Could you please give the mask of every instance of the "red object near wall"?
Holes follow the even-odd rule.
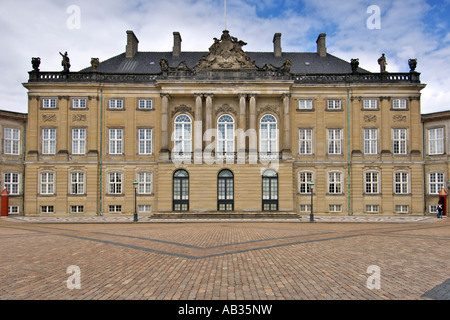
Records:
[[[439,199],[438,203],[441,203],[439,202],[443,201],[443,215],[446,216],[447,216],[447,198],[448,194],[445,190],[444,187],[439,193]],[[441,200],[442,199],[444,200]]]
[[[8,216],[9,198],[9,194],[7,190],[5,189],[4,189],[1,194],[1,216]]]

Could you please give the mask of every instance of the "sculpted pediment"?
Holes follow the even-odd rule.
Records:
[[[257,68],[254,61],[249,58],[242,48],[247,43],[229,35],[229,31],[224,30],[220,39],[214,38],[214,43],[209,49],[209,53],[200,60],[196,67],[196,68],[201,69],[255,69]]]

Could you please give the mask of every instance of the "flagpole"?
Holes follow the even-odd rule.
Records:
[[[227,30],[227,23],[226,18],[227,20],[226,13],[227,8],[226,0],[224,0],[224,20],[225,30]]]

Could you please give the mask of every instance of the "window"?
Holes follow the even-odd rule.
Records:
[[[139,205],[138,207],[138,211],[141,213],[147,213],[151,212],[151,205]]]
[[[233,173],[229,170],[226,169],[219,172],[218,177],[218,211],[234,211],[234,177]]]
[[[299,129],[299,154],[312,154],[313,136],[313,130],[311,129]]]
[[[369,213],[378,213],[379,211],[379,205],[366,205],[366,212]]]
[[[407,109],[407,100],[405,99],[393,99],[392,102],[392,108],[395,109]]]
[[[19,206],[8,206],[8,214],[19,214]]]
[[[438,212],[437,207],[439,206],[435,205],[430,205],[429,210],[430,213],[436,214]]]
[[[138,108],[140,109],[144,109],[148,110],[153,109],[153,100],[149,99],[141,99],[139,100],[138,101]]]
[[[341,146],[342,133],[342,129],[328,129],[328,154],[341,154],[342,151]]]
[[[311,192],[311,187],[310,182],[313,181],[313,174],[314,173],[305,171],[303,172],[299,172],[299,193],[302,194],[310,194]]]
[[[364,99],[363,102],[363,109],[377,109],[378,107],[377,100],[375,99]]]
[[[191,147],[192,133],[192,121],[190,117],[185,114],[179,114],[175,119],[174,142],[174,152],[178,154],[181,153],[191,153],[192,151]]]
[[[341,100],[327,100],[327,109],[330,110],[338,110],[342,109],[342,105]]]
[[[311,205],[309,205],[301,204],[300,207],[300,212],[311,212]]]
[[[429,194],[439,194],[439,193],[444,187],[444,174],[439,172],[432,172],[434,173],[429,173]]]
[[[402,154],[406,154],[407,152],[407,134],[406,129],[393,129],[393,153],[397,155]]]
[[[139,129],[138,133],[139,139],[139,154],[144,155],[152,154],[152,129]]]
[[[84,211],[84,206],[80,205],[74,205],[70,206],[70,212],[73,213],[83,213]]]
[[[377,129],[364,129],[364,153],[367,154],[377,154],[377,146],[378,142],[377,133]]]
[[[409,206],[407,205],[396,205],[395,207],[396,213],[408,213],[409,211]]]
[[[4,176],[4,187],[8,192],[11,195],[19,195],[19,174],[17,173],[5,173]]]
[[[262,211],[278,211],[278,176],[277,172],[271,169],[269,169],[264,171],[262,178]]]
[[[85,192],[85,174],[82,172],[73,172],[71,173],[70,174],[70,194],[76,195],[79,194],[84,194]]]
[[[122,154],[123,150],[123,129],[110,129],[109,132],[109,154],[114,154],[118,155]]]
[[[328,175],[328,193],[331,194],[341,194],[342,192],[342,173],[340,172],[329,172]]]
[[[56,129],[43,129],[42,132],[42,153],[50,155],[51,154],[55,154],[56,152]]]
[[[394,192],[397,194],[407,194],[408,192],[408,172],[395,172],[394,175]]]
[[[444,129],[442,128],[436,128],[434,129],[429,129],[428,132],[428,145],[429,155],[445,154],[444,153]]]
[[[72,100],[72,108],[77,109],[84,109],[88,106],[87,105],[86,99],[82,98],[75,98],[73,99]]]
[[[109,205],[108,207],[108,211],[111,213],[121,213],[122,209],[122,206],[120,205]]]
[[[109,194],[122,194],[122,173],[118,172],[111,172],[113,173],[109,173]]]
[[[365,193],[368,194],[377,194],[379,189],[379,173],[375,171],[365,172]]]
[[[298,109],[301,110],[305,110],[312,109],[313,107],[313,101],[311,100],[298,100]]]
[[[342,205],[338,204],[333,204],[329,205],[329,212],[334,213],[338,212],[342,212]]]
[[[217,122],[217,153],[221,154],[232,153],[234,152],[234,118],[227,114],[223,114],[225,115],[220,116]]]
[[[4,130],[4,153],[7,154],[15,155],[19,155],[20,137],[20,130],[16,129],[6,128]]]
[[[108,104],[109,109],[123,109],[123,100],[121,99],[113,99],[109,100],[109,106]]]
[[[86,144],[86,129],[73,129],[72,132],[72,154],[85,154]]]
[[[48,109],[46,108],[52,109],[56,108],[57,105],[56,100],[55,98],[46,98],[42,100],[42,107]]]
[[[53,213],[54,211],[54,206],[52,205],[45,205],[40,207],[41,210],[39,211],[42,213]]]
[[[142,173],[138,173],[137,178],[138,184],[138,188],[137,192],[140,194],[151,194],[152,192],[152,173],[148,172],[140,172]]]
[[[277,119],[273,115],[267,114],[261,118],[260,123],[260,153],[267,154],[271,154],[278,153],[278,138]]]
[[[42,172],[40,175],[40,194],[45,195],[53,195],[54,193],[54,182],[55,184],[54,176],[55,176],[53,172]]]
[[[189,175],[187,171],[183,170],[178,170],[174,173],[173,180],[173,211],[189,211]]]

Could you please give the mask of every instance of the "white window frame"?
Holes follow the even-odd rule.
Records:
[[[9,128],[5,128],[4,131],[4,154],[15,155],[19,155],[20,153],[20,131],[19,129]]]
[[[343,129],[327,129],[327,141],[328,139],[327,147],[327,151],[328,155],[341,155],[342,153],[342,143]]]
[[[86,154],[87,130],[84,128],[75,128],[73,129],[72,130],[72,154],[81,155]]]
[[[137,191],[138,194],[150,194],[152,193],[153,181],[153,174],[150,172],[139,172],[137,175],[137,180],[138,184]]]
[[[123,133],[123,129],[117,128],[112,128],[110,129],[109,130],[109,154],[112,155],[122,155],[123,153],[123,144],[124,138]]]
[[[406,155],[407,153],[408,147],[407,149],[408,143],[408,134],[407,129],[403,128],[393,128],[392,131],[393,150],[392,150],[394,155]]]
[[[372,171],[365,171],[364,174],[364,193],[367,194],[379,194],[380,178],[380,173],[377,171],[370,170]]]
[[[428,174],[428,190],[429,194],[431,194],[438,195],[440,191],[444,188],[444,181],[445,181],[444,177],[444,173],[440,172],[431,172],[429,173]]]
[[[298,193],[301,194],[311,194],[311,187],[310,182],[313,181],[314,183],[314,173],[311,171],[300,171],[298,174]]]
[[[138,212],[141,213],[150,213],[151,211],[151,205],[139,205],[138,208]]]
[[[42,154],[47,155],[52,155],[56,154],[56,129],[52,128],[46,128],[42,129]]]
[[[192,119],[186,114],[180,114],[175,118],[174,123],[174,145],[173,152],[176,154],[182,153],[183,154],[189,154],[189,157],[192,150]]]
[[[8,206],[8,214],[11,215],[19,214],[20,213],[20,209],[19,206],[15,205],[11,205],[13,206]]]
[[[299,99],[298,102],[298,110],[312,110],[313,108],[313,100],[311,99]]]
[[[409,205],[395,205],[395,209],[396,213],[409,213]]]
[[[72,108],[75,109],[86,109],[87,107],[87,99],[85,98],[73,98],[72,101]]]
[[[108,212],[111,213],[121,213],[122,211],[122,205],[109,205],[108,208]]]
[[[363,130],[364,148],[364,154],[371,155],[373,155],[378,153],[378,129],[374,128],[366,128]]]
[[[138,102],[138,109],[143,110],[152,110],[153,108],[153,99],[139,99]]]
[[[409,192],[409,172],[405,171],[395,171],[394,174],[394,193],[397,194],[408,194]]]
[[[378,109],[378,100],[376,99],[363,99],[363,109],[371,110]]]
[[[444,128],[440,127],[442,128],[432,128],[427,130],[428,132],[428,154],[431,155],[439,155],[444,154]]]
[[[39,186],[40,194],[43,195],[54,195],[55,193],[55,173],[51,171],[44,171],[39,174]]]
[[[71,205],[70,208],[70,213],[83,213],[84,211],[84,206],[82,205]]]
[[[72,195],[84,195],[86,190],[86,176],[85,172],[78,171],[74,171],[69,173],[69,193]]]
[[[108,194],[112,195],[116,194],[123,194],[123,173],[121,172],[110,172],[108,175]]]
[[[54,206],[52,205],[41,205],[40,208],[40,212],[43,213],[54,213]]]
[[[405,99],[397,98],[392,100],[392,109],[401,110],[406,110],[407,108],[407,100]]]
[[[311,212],[311,205],[309,204],[300,204],[300,212]]]
[[[366,206],[366,212],[369,213],[378,213],[380,212],[379,208],[380,206],[376,204],[369,204],[367,205]]]
[[[55,98],[43,98],[42,101],[42,108],[45,109],[56,109],[57,107],[57,99]]]
[[[298,129],[299,135],[299,154],[302,155],[309,155],[313,154],[313,129],[305,128],[300,128]]]
[[[216,154],[225,154],[234,153],[235,149],[235,119],[231,115],[227,114],[222,114],[217,120],[217,137]],[[228,120],[222,120],[226,118]]]
[[[112,99],[108,100],[108,109],[117,110],[122,110],[124,108],[124,104],[123,99]]]
[[[273,154],[278,153],[278,122],[276,117],[270,114],[266,114],[261,117],[260,122],[260,153],[267,154]],[[266,132],[266,136],[262,136],[264,132]]]
[[[20,193],[20,174],[16,172],[5,172],[3,176],[4,185],[4,189],[8,190],[9,195],[19,195]]]
[[[338,99],[329,99],[331,100],[327,100],[327,109],[330,110],[342,110],[342,101]]]
[[[331,213],[335,213],[342,212],[342,204],[331,204],[327,207],[329,207],[329,212]]]
[[[328,187],[327,192],[329,194],[342,194],[343,192],[343,187],[342,189],[343,183],[343,173],[339,171],[329,171],[327,177],[328,175],[328,179],[327,183]]]
[[[153,136],[153,129],[147,128],[140,128],[142,129],[138,129],[138,154],[143,155],[150,155],[152,154],[153,144],[153,140],[152,142]]]

